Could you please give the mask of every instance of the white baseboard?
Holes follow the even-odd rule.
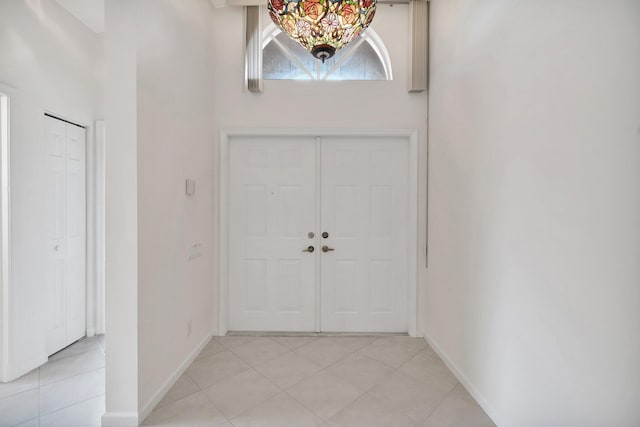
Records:
[[[138,414],[134,412],[106,412],[102,417],[102,427],[139,427],[139,421]]]
[[[434,340],[432,339],[423,330],[422,334],[425,340],[442,360],[458,380],[497,426],[505,425],[499,422],[499,418],[495,409],[491,406],[487,400],[470,381]]]
[[[199,344],[176,369],[172,374],[154,394],[142,408],[139,415],[140,422],[143,422],[167,393],[180,377],[189,367],[200,353],[213,337],[217,335],[215,330],[211,330]],[[105,427],[104,420],[103,422],[103,427]]]

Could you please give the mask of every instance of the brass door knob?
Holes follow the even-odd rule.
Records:
[[[312,253],[316,250],[315,249],[313,246],[309,246],[309,247],[303,250],[301,251],[303,252],[307,252]]]
[[[332,248],[329,247],[325,245],[323,246],[322,247],[322,251],[326,253],[327,252],[333,251],[336,249]]]

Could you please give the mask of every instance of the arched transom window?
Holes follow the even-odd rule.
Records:
[[[263,33],[263,78],[269,80],[392,80],[392,71],[388,52],[380,38],[370,26],[358,39],[337,52],[334,56],[323,63],[312,56],[309,52],[278,29],[274,24],[270,24]]]

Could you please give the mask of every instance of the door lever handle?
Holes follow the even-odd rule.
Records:
[[[331,248],[325,245],[323,246],[322,247],[322,252],[323,252],[327,253],[325,252],[335,251],[335,249],[333,248]]]
[[[307,252],[312,253],[316,250],[315,249],[313,246],[309,246],[309,247],[303,250],[301,251],[303,252]]]

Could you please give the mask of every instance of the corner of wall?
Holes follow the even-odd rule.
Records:
[[[140,422],[144,421],[167,393],[195,360],[196,358],[214,336],[217,336],[217,330],[211,330],[192,352],[180,363],[176,369],[167,379],[162,385],[141,408],[139,415]],[[103,427],[107,426],[104,422],[104,417],[103,420]]]
[[[419,331],[422,335],[427,343],[441,359],[460,383],[475,400],[497,426],[506,425],[499,421],[499,418],[495,409],[490,405],[488,401],[463,373],[453,361],[435,341],[424,331]]]

